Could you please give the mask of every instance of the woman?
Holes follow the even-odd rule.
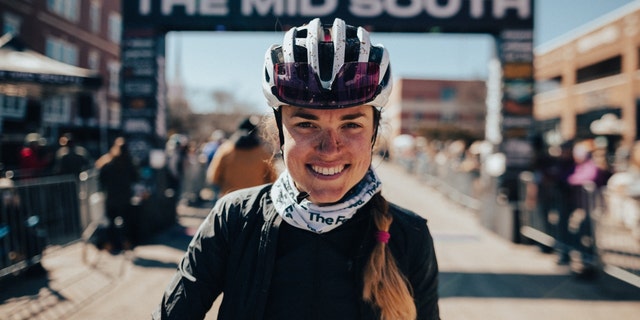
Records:
[[[274,111],[285,169],[275,183],[232,192],[218,201],[192,241],[178,271],[166,291],[159,309],[153,316],[164,319],[202,319],[217,295],[224,294],[218,319],[439,319],[437,288],[438,269],[432,239],[424,219],[385,200],[380,194],[381,183],[371,167],[372,154],[380,118],[380,109],[386,104],[391,88],[388,54],[384,47],[371,45],[367,31],[347,25],[337,18],[332,26],[323,26],[317,18],[307,25],[289,30],[282,45],[274,45],[266,52],[264,94]]]

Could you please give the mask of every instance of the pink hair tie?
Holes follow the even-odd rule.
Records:
[[[379,242],[387,244],[390,238],[390,234],[388,232],[384,231],[377,231],[376,236],[376,240]]]

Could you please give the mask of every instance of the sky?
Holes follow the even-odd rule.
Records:
[[[166,56],[167,60],[166,80],[170,83],[179,77],[186,91],[192,110],[197,113],[228,112],[216,104],[211,97],[214,90],[231,93],[235,101],[247,106],[246,112],[268,112],[261,87],[261,72],[265,51],[271,44],[282,43],[282,32],[170,32],[167,36]],[[372,43],[382,43],[390,52],[393,78],[458,79],[485,80],[487,73],[487,63],[494,55],[495,47],[492,36],[479,34],[405,34],[375,33],[371,35]],[[640,0],[534,0],[534,46],[538,49],[552,43],[573,30],[629,3]]]

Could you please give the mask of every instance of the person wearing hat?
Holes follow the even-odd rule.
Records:
[[[392,84],[388,52],[382,45],[372,45],[368,31],[360,27],[351,26],[336,18],[332,25],[323,25],[318,18],[303,26],[293,28],[285,33],[283,44],[271,46],[266,52],[263,74],[263,91],[273,111],[279,149],[283,156],[284,170],[274,183],[232,192],[219,199],[191,242],[154,315],[156,319],[203,319],[218,296],[223,294],[217,319],[418,319],[422,320],[439,319],[438,296],[438,266],[432,237],[425,219],[386,200],[381,193],[382,184],[372,165],[373,151],[381,118],[380,114],[388,99]]]
[[[214,185],[216,190],[218,190],[218,196],[222,196],[232,191],[268,183],[274,182],[277,176],[276,170],[271,161],[273,157],[265,148],[258,134],[257,119],[253,117],[248,117],[240,123],[237,130],[230,139],[221,145],[214,155],[206,173],[206,179],[207,183]]]

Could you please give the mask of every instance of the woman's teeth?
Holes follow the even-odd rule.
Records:
[[[344,166],[333,167],[329,168],[326,167],[312,166],[312,170],[317,173],[326,176],[338,174],[344,170]]]

